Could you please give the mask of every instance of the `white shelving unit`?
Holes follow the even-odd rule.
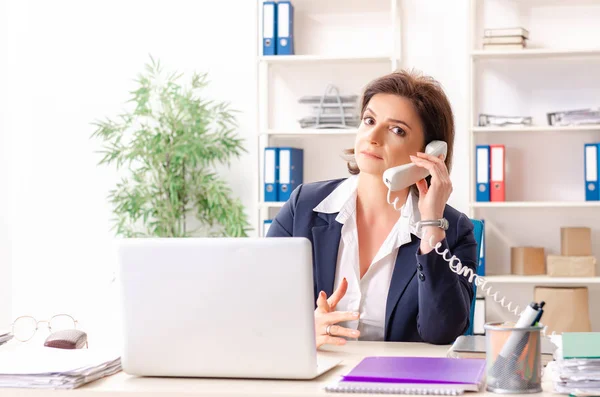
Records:
[[[393,57],[387,56],[356,56],[348,55],[350,56],[306,55],[279,56],[275,55],[276,56],[259,56],[259,61],[263,63],[275,64],[306,63],[320,63],[324,62],[329,63],[360,63],[383,62],[393,62],[398,60]]]
[[[507,50],[476,50],[472,51],[472,58],[477,59],[515,59],[538,58],[546,59],[565,58],[596,57],[600,56],[600,48],[596,49],[549,49],[541,48],[539,49]]]
[[[275,136],[297,136],[299,137],[316,135],[323,136],[352,136],[357,133],[357,129],[310,129],[301,129],[293,130],[295,129],[285,130],[269,130],[260,133],[260,135]]]
[[[600,202],[584,201],[583,160],[583,144],[589,142],[600,142],[600,125],[566,126],[547,126],[546,113],[556,111],[600,106],[597,97],[587,93],[600,90],[600,79],[588,78],[592,68],[600,64],[600,49],[593,38],[600,34],[600,26],[594,22],[600,15],[600,1],[574,0],[570,3],[547,0],[531,1],[471,0],[470,4],[469,115],[469,145],[470,173],[469,216],[486,220],[486,272],[497,274],[510,273],[510,246],[544,246],[547,254],[560,254],[560,226],[586,226],[592,228],[593,254],[600,259],[599,232]],[[475,198],[475,148],[477,144],[504,144],[506,148],[506,171],[505,176],[506,202],[477,202]],[[591,288],[600,284],[600,277],[578,278],[539,276],[519,276],[506,274],[484,277],[493,284],[498,284],[503,294],[520,305],[529,303],[533,296],[533,287],[537,285],[550,286],[586,285]],[[516,27],[521,26],[530,31],[528,48],[521,50],[482,50],[483,29],[489,28]],[[534,125],[526,127],[480,127],[477,122],[479,113],[532,116]],[[592,329],[600,331],[600,312],[591,307]],[[500,306],[490,311],[496,316],[503,316]],[[552,18],[566,12],[569,17]],[[486,321],[511,319],[506,317]],[[596,298],[590,294],[590,303]]]
[[[280,208],[286,203],[284,202],[259,202],[259,204],[258,204],[261,209]]]
[[[472,127],[472,132],[477,133],[535,133],[539,132],[558,133],[591,132],[595,132],[600,131],[600,125],[582,125],[580,126],[540,126],[518,127]]]
[[[471,202],[471,208],[600,208],[600,202],[572,201],[540,201],[518,202]]]
[[[304,183],[347,176],[346,165],[343,160],[335,158],[336,153],[323,155],[322,151],[328,148],[351,147],[357,129],[303,129],[298,125],[296,107],[307,107],[296,103],[301,95],[321,95],[329,83],[339,87],[341,95],[360,95],[362,89],[371,79],[398,69],[401,53],[399,0],[375,0],[368,2],[357,0],[330,0],[326,2],[311,0],[294,0],[294,55],[262,56],[262,0],[257,0],[258,53],[257,144],[258,149],[257,170],[259,175],[257,204],[258,214],[256,228],[258,235],[262,235],[263,221],[274,217],[284,202],[264,202],[264,148],[270,146],[291,146],[304,148]],[[369,14],[368,23],[361,27],[365,11]],[[335,163],[325,162],[323,157],[332,158]],[[361,54],[361,49],[373,52]],[[346,72],[351,67],[352,73]]]

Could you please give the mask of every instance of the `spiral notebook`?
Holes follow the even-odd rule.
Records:
[[[484,380],[485,366],[485,359],[464,359],[441,357],[366,357],[354,368],[335,383],[326,387],[325,390],[329,392],[407,394],[459,395],[467,391],[479,391]]]

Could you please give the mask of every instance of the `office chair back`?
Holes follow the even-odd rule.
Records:
[[[479,276],[484,276],[483,272],[483,268],[480,263],[482,242],[484,234],[484,224],[482,220],[472,219],[471,220],[474,226],[474,233],[475,239],[477,243],[477,263],[476,274]],[[464,335],[473,335],[473,324],[476,298],[477,288],[475,283],[472,284],[473,290],[473,299],[471,303],[470,313],[469,320],[469,326]]]

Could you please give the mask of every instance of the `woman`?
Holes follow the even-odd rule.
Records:
[[[452,272],[448,264],[430,245],[429,239],[441,243],[440,251],[447,249],[466,266],[474,270],[477,256],[472,224],[468,217],[446,204],[453,189],[449,174],[453,149],[454,127],[451,107],[442,89],[433,79],[409,72],[396,72],[371,81],[363,94],[361,112],[362,119],[348,165],[351,176],[347,178],[301,185],[293,193],[273,221],[268,233],[269,237],[306,237],[311,241],[313,249],[314,292],[317,305],[315,312],[315,327],[317,347],[326,344],[342,345],[349,339],[389,341],[422,341],[435,344],[449,344],[468,328],[473,289],[467,278]],[[386,169],[410,162],[428,170],[431,175],[412,186],[392,193],[391,200],[398,199],[397,210],[387,201],[388,191],[381,178]],[[433,140],[445,141],[449,149],[444,159],[425,154],[423,149]],[[415,224],[420,220],[439,220],[443,218],[448,221],[449,227],[428,226],[418,230]]]

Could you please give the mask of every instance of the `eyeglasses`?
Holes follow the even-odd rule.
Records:
[[[47,320],[37,320],[31,316],[20,316],[12,323],[12,334],[15,339],[22,342],[26,342],[33,338],[39,328],[40,324],[45,323],[50,332],[72,329],[76,329],[78,322],[71,316],[67,314],[58,314]]]

